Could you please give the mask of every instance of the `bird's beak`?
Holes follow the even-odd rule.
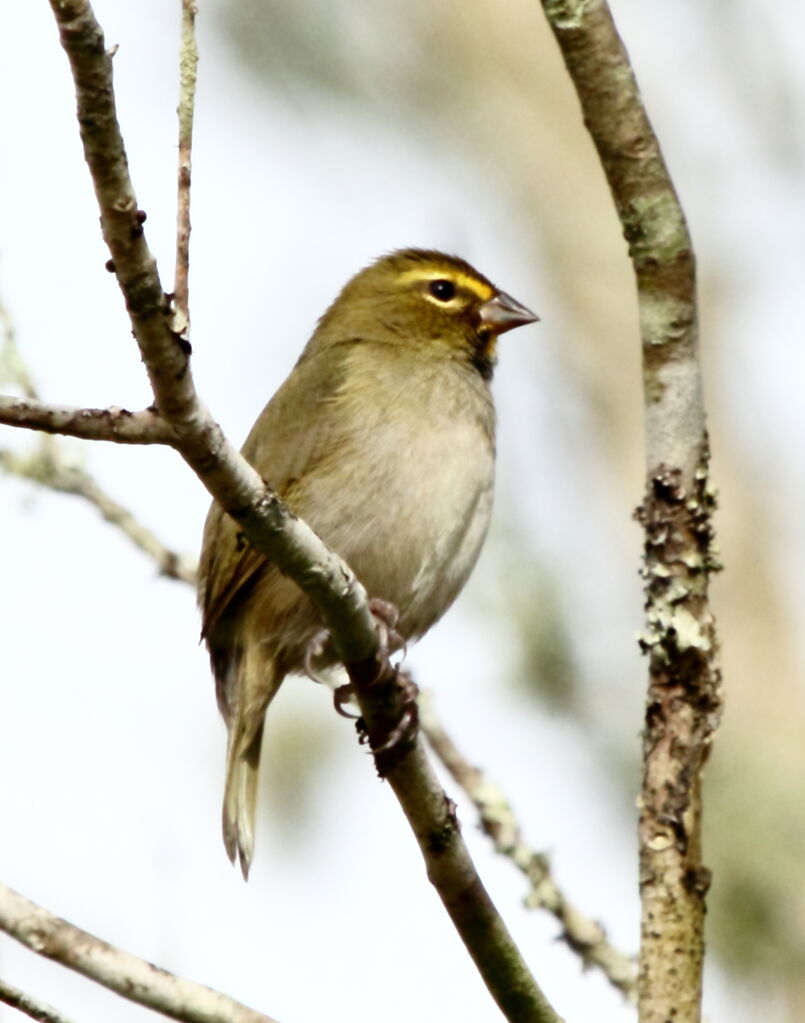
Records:
[[[517,327],[538,321],[540,318],[505,292],[498,292],[494,297],[480,306],[480,316],[481,322],[489,327],[496,335]]]

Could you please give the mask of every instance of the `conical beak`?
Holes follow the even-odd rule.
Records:
[[[495,334],[500,334],[517,327],[538,321],[540,318],[505,292],[498,292],[494,297],[483,304],[480,308],[480,316],[482,323],[490,326]]]

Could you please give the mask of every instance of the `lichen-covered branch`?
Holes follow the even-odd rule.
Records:
[[[277,1023],[273,1019],[214,990],[165,971],[86,932],[65,920],[57,917],[0,883],[0,929],[33,951],[83,975],[126,998],[171,1018],[189,1023]]]
[[[421,725],[429,744],[458,785],[462,788],[477,809],[483,831],[493,841],[496,851],[512,861],[526,878],[530,886],[525,905],[549,911],[563,927],[561,937],[587,968],[594,967],[600,969],[611,983],[630,1001],[636,1001],[636,970],[634,962],[611,944],[602,925],[581,913],[567,898],[553,877],[547,855],[538,852],[528,845],[512,808],[502,791],[479,769],[468,762],[434,713],[425,693],[420,699]]]
[[[717,566],[712,554],[713,495],[708,482],[708,449],[698,348],[695,260],[686,223],[622,44],[605,0],[543,0],[543,5],[579,97],[586,125],[596,145],[623,228],[636,276],[642,345],[647,476],[646,495],[637,515],[645,530],[646,632],[641,643],[650,660],[644,747],[644,770],[639,829],[642,912],[639,995],[640,1023],[696,1023],[700,1020],[705,896],[710,878],[701,858],[701,774],[720,714],[721,696],[714,621],[708,605],[708,575]]]
[[[558,1023],[559,1018],[541,992],[477,876],[446,795],[440,787],[417,736],[400,745],[393,758],[381,753],[379,735],[390,735],[389,712],[397,713],[405,693],[394,672],[387,670],[378,655],[378,637],[365,592],[348,567],[325,546],[306,524],[292,515],[228,441],[196,395],[189,362],[190,347],[183,334],[187,322],[165,294],[143,231],[145,215],[138,208],[115,111],[111,57],[105,50],[102,32],[87,0],[50,0],[74,79],[82,141],[100,209],[103,234],[111,254],[110,264],[123,294],[135,336],[150,379],[158,413],[173,431],[171,442],[226,511],[237,521],[248,541],[300,585],[315,604],[354,682],[370,743],[377,752],[376,762],[395,792],[419,842],[429,875],[495,1000],[509,1020],[519,1023]]]

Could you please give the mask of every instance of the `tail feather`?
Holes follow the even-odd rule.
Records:
[[[240,865],[244,879],[247,880],[254,852],[256,801],[263,730],[262,721],[245,749],[235,732],[231,732],[227,757],[226,779],[222,813],[222,829],[225,848],[231,863]]]
[[[266,710],[282,680],[258,644],[246,649],[245,655],[232,662],[226,683],[226,713],[229,736],[227,752],[226,777],[222,813],[222,829],[225,848],[231,862],[240,866],[244,879],[247,879],[254,853],[256,805],[260,758]]]

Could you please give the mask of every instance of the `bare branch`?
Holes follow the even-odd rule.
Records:
[[[177,234],[174,297],[177,313],[185,318],[184,336],[189,335],[189,248],[191,228],[190,214],[192,138],[198,58],[198,53],[195,36],[195,18],[197,11],[193,0],[182,0],[182,39],[180,57],[180,97],[177,111],[179,124],[178,147],[177,224]]]
[[[277,1023],[273,1019],[205,986],[180,977],[126,952],[53,915],[0,883],[0,929],[33,951],[83,975],[126,998],[171,1018],[189,1023]]]
[[[66,406],[46,403],[32,399],[0,395],[0,424],[91,440],[100,440],[128,444],[173,444],[175,439],[172,428],[152,409],[133,412],[115,406],[103,409]]]
[[[642,910],[639,997],[641,1023],[659,1023],[673,1017],[677,1023],[698,1023],[701,1015],[701,988],[704,948],[703,923],[709,875],[701,860],[701,774],[720,716],[721,698],[715,627],[707,597],[709,573],[718,567],[712,552],[714,499],[708,483],[708,447],[699,360],[695,261],[687,226],[623,47],[605,0],[542,0],[544,8],[581,102],[585,122],[597,148],[629,246],[637,281],[643,361],[647,471],[646,497],[637,515],[645,529],[645,562],[647,631],[641,644],[649,656],[649,678],[644,747],[644,772],[639,831]]]
[[[526,842],[514,812],[502,791],[479,769],[467,761],[434,713],[428,694],[423,694],[420,700],[421,724],[429,744],[453,778],[471,800],[478,811],[482,829],[491,838],[498,853],[510,859],[526,878],[531,889],[525,903],[532,908],[541,908],[551,913],[562,926],[562,940],[580,957],[585,968],[596,967],[603,972],[611,984],[634,1003],[637,993],[635,962],[611,945],[602,926],[584,915],[571,904],[553,878],[547,856],[534,850]]]
[[[103,440],[132,444],[172,444],[174,432],[153,408],[134,413],[116,406],[104,409],[82,408],[43,403],[39,398],[39,393],[18,348],[13,320],[5,306],[0,301],[0,329],[3,335],[3,342],[0,348],[0,385],[11,384],[22,392],[23,397],[0,395],[0,424],[30,429],[45,433],[60,434],[93,440]]]
[[[381,748],[398,723],[407,692],[378,656],[378,635],[364,589],[341,559],[330,552],[306,524],[292,515],[230,444],[196,395],[189,363],[190,345],[180,336],[184,326],[165,295],[143,232],[144,215],[138,211],[116,115],[110,57],[105,50],[102,33],[87,0],[50,0],[74,77],[82,142],[100,207],[103,232],[160,413],[175,431],[174,445],[225,510],[238,522],[250,543],[299,584],[318,609],[353,679],[378,768],[389,780],[417,837],[430,877],[495,1000],[509,1020],[518,1023],[558,1023],[559,1018],[538,987],[476,873],[461,835],[451,804],[439,784],[418,737],[384,752]]]
[[[58,1010],[44,1002],[29,995],[12,985],[0,979],[0,1001],[16,1009],[41,1023],[71,1023],[71,1021]]]
[[[107,522],[118,527],[138,548],[155,561],[161,575],[192,584],[196,581],[195,569],[192,559],[186,558],[169,549],[129,511],[104,491],[89,472],[79,465],[70,464],[52,439],[47,442],[28,455],[0,449],[0,468],[54,490],[82,497],[95,506]]]

